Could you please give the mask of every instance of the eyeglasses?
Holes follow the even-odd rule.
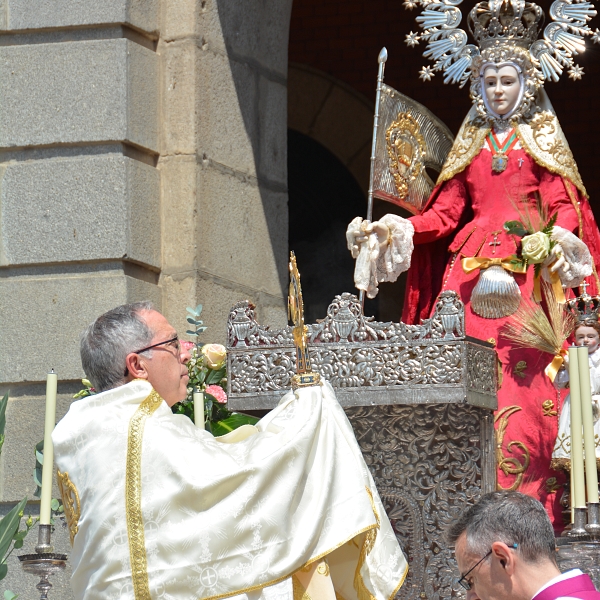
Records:
[[[466,579],[469,574],[486,559],[492,554],[493,550],[491,548],[476,564],[463,575],[458,579],[457,583],[466,590],[471,590],[471,582]],[[509,548],[514,549],[518,548],[518,544],[515,543],[511,545],[510,544]]]
[[[181,345],[177,334],[176,336],[168,340],[149,346],[137,351],[131,352],[134,354],[140,354],[146,351],[165,345],[169,344],[173,344],[176,349],[178,354],[182,353],[181,352]],[[124,376],[127,376],[129,372],[127,366],[124,373]]]
[[[461,586],[467,591],[471,589],[471,584],[466,578],[470,573],[486,559],[493,553],[491,548],[476,564],[463,575],[459,578],[457,583]]]
[[[151,349],[164,345],[170,344],[174,344],[174,346],[179,353],[181,350],[181,346],[177,335],[171,339],[149,346],[137,351],[133,352],[133,354],[139,354]]]

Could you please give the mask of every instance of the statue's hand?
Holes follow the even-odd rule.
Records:
[[[387,245],[390,232],[387,226],[378,221],[372,222],[356,217],[348,226],[346,235],[347,237],[348,247],[351,252],[353,257],[356,258],[360,251],[360,246],[368,240],[370,234],[375,233],[377,237],[382,251]]]
[[[564,255],[562,246],[557,242],[553,247],[550,253],[550,258],[552,263],[553,263],[549,270],[552,272],[557,272],[560,276],[568,274],[571,268]]]

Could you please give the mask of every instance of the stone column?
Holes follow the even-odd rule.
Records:
[[[205,341],[225,342],[226,317],[233,303],[246,298],[256,303],[261,320],[284,326],[287,279],[287,192],[286,119],[287,47],[291,0],[102,0],[0,0],[0,394],[11,391],[0,471],[0,503],[6,508],[33,492],[34,446],[43,436],[45,374],[53,367],[59,375],[59,418],[66,412],[83,374],[79,361],[78,338],[81,329],[103,312],[124,302],[151,299],[183,334],[186,328],[185,306],[204,304]],[[12,556],[8,578],[3,585],[29,598],[36,582],[24,576]],[[69,600],[68,573],[52,594]],[[68,550],[68,534],[57,526],[57,547]],[[23,551],[31,551],[36,542],[31,535]]]
[[[224,343],[226,319],[230,308],[238,300],[247,298],[257,304],[259,312],[272,322],[283,325],[286,321],[287,269],[287,50],[291,0],[170,0],[163,3],[163,24],[158,48],[162,69],[162,146],[158,167],[162,176],[163,254],[162,284],[165,311],[180,330],[185,327],[185,307],[200,301],[204,306],[203,318],[209,327],[205,339]]]

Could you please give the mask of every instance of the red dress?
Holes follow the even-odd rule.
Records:
[[[584,238],[595,259],[599,256],[600,238],[588,203],[571,183],[541,166],[522,149],[511,151],[505,172],[492,172],[492,153],[483,148],[466,169],[435,189],[425,212],[410,219],[415,229],[412,265],[409,271],[403,321],[411,324],[430,316],[435,299],[442,290],[456,290],[465,304],[466,335],[495,342],[501,367],[501,376],[496,417],[498,452],[498,483],[502,488],[516,490],[537,497],[545,506],[557,529],[562,528],[560,500],[564,478],[562,473],[550,469],[551,456],[557,432],[560,397],[543,370],[553,357],[532,349],[513,348],[499,333],[509,318],[487,319],[473,313],[470,302],[471,293],[479,278],[480,270],[465,274],[459,261],[465,257],[505,257],[515,253],[520,239],[507,234],[502,227],[506,221],[520,219],[514,205],[526,199],[535,211],[535,193],[539,192],[551,215],[558,212],[556,224],[577,234],[582,217]],[[523,297],[530,298],[533,290],[533,268],[525,274],[513,274]],[[573,203],[566,186],[570,186]]]

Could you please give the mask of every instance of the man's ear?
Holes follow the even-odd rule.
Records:
[[[128,380],[139,379],[148,379],[148,373],[146,367],[146,362],[143,357],[139,355],[134,353],[129,353],[126,358],[126,364],[128,372]]]
[[[492,557],[500,563],[501,568],[505,570],[507,575],[511,575],[514,573],[515,563],[515,555],[514,550],[504,543],[498,541],[493,543],[491,547],[492,551]]]

